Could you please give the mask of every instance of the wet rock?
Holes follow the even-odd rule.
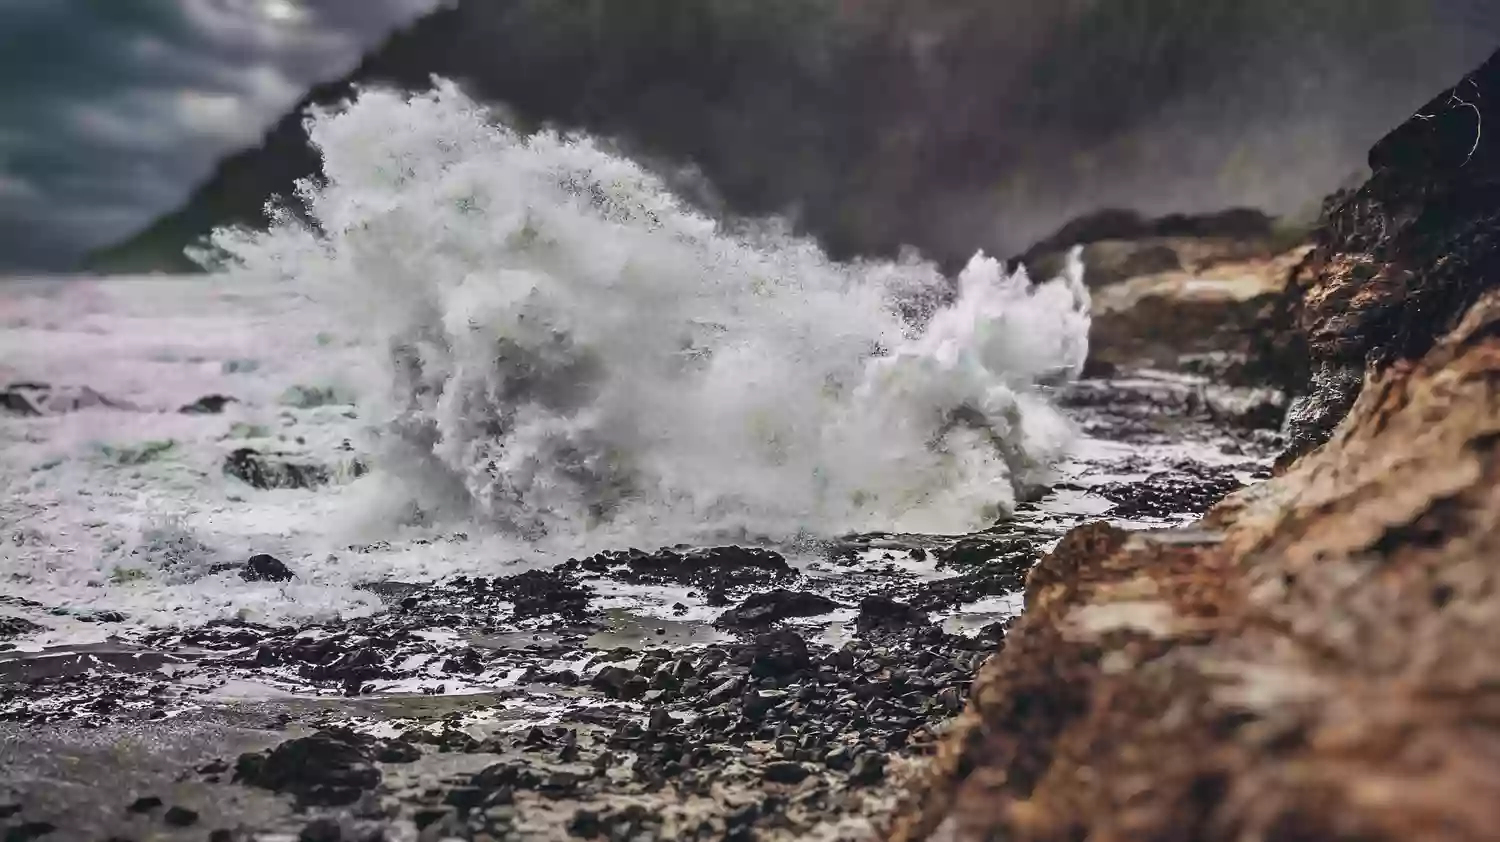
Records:
[[[376,744],[373,759],[382,763],[399,764],[412,763],[421,759],[422,753],[416,746],[409,742],[397,739],[383,740]]]
[[[890,826],[888,840],[1192,839],[1219,842],[1247,839],[1467,840],[1488,838],[1500,821],[1500,803],[1491,797],[1500,774],[1492,709],[1500,675],[1500,625],[1476,619],[1500,615],[1500,568],[1488,562],[1500,548],[1500,358],[1500,190],[1500,140],[1475,130],[1500,92],[1500,55],[1375,147],[1369,183],[1332,203],[1299,307],[1306,334],[1324,360],[1373,354],[1363,389],[1328,442],[1287,464],[1281,476],[1222,501],[1194,528],[1131,533],[1101,523],[1075,529],[1029,574],[1025,612],[972,685],[971,704]]]
[[[317,464],[295,461],[283,456],[262,453],[252,448],[239,448],[227,456],[223,465],[223,474],[238,479],[257,489],[311,489],[328,483],[331,477],[327,468]]]
[[[18,617],[0,617],[0,640],[32,634],[43,630],[42,626]]]
[[[305,737],[291,740],[265,752],[242,754],[236,764],[235,779],[253,786],[293,795],[303,805],[339,806],[353,803],[365,792],[379,785],[382,773],[370,763],[374,740],[346,730],[327,730]]]
[[[956,576],[925,582],[911,590],[905,601],[915,610],[926,612],[949,609],[975,602],[986,597],[1003,596],[1018,592],[1023,588],[1029,564],[1024,567],[1007,561],[983,566],[976,570]]]
[[[831,599],[814,593],[778,589],[756,594],[745,599],[739,606],[724,613],[715,621],[715,625],[722,628],[750,628],[769,625],[788,618],[818,616],[837,609],[839,605]]]
[[[886,762],[885,756],[876,752],[864,752],[855,760],[849,775],[850,782],[859,785],[871,785],[879,782],[884,779]]]
[[[1147,518],[1167,519],[1173,516],[1206,511],[1229,494],[1245,486],[1230,469],[1212,467],[1192,462],[1181,462],[1170,471],[1156,473],[1141,481],[1125,483],[1113,483],[1096,486],[1094,492],[1117,504],[1109,513],[1114,517],[1130,519]]]
[[[127,811],[131,813],[147,813],[153,811],[162,807],[164,802],[158,796],[143,796],[138,798],[127,807]]]
[[[613,697],[618,698],[624,689],[625,685],[634,675],[630,670],[611,665],[599,670],[591,680],[590,684],[593,688]]]
[[[498,598],[502,598],[513,603],[516,618],[529,618],[552,614],[559,614],[578,619],[587,614],[594,589],[578,584],[574,578],[555,570],[547,571],[535,570],[512,576],[494,579],[491,591]]]
[[[5,833],[5,842],[30,842],[41,839],[55,832],[58,828],[49,822],[41,821],[22,821],[24,822],[7,827]]]
[[[768,782],[787,784],[797,784],[806,779],[811,773],[809,769],[802,764],[793,762],[775,762],[767,765],[763,771],[763,776]]]
[[[736,677],[726,679],[714,687],[705,697],[705,702],[710,705],[717,705],[722,704],[738,696],[744,684],[743,679]]]
[[[972,568],[1003,561],[1028,567],[1038,557],[1032,541],[1018,537],[981,535],[963,538],[946,548],[936,551],[935,556],[940,566],[948,566]]]
[[[131,404],[111,399],[88,387],[55,387],[49,384],[32,382],[17,382],[0,389],[0,409],[16,415],[27,416],[55,415],[96,408],[123,409],[135,409]]]
[[[330,818],[321,818],[311,821],[301,829],[297,838],[298,842],[342,842],[344,835],[342,827],[336,819]]]
[[[1370,179],[1357,190],[1340,193],[1326,202],[1315,238],[1315,246],[1265,320],[1254,363],[1288,391],[1304,397],[1289,417],[1290,459],[1323,443],[1350,409],[1367,376],[1419,359],[1455,327],[1500,272],[1500,220],[1490,196],[1500,180],[1500,146],[1483,125],[1492,114],[1479,104],[1500,99],[1500,55],[1418,110],[1418,115],[1382,139],[1369,153]]]
[[[606,575],[631,584],[658,584],[671,583],[700,588],[711,592],[751,586],[766,586],[796,577],[796,573],[779,553],[764,549],[727,546],[701,549],[664,549],[649,554],[639,550],[604,553],[565,565],[560,569]]]
[[[897,631],[913,628],[921,628],[934,625],[926,613],[906,604],[881,596],[869,596],[862,600],[855,622],[856,630],[863,634]]]
[[[228,404],[239,402],[236,398],[218,394],[211,394],[199,398],[195,401],[181,407],[178,411],[182,414],[221,414]]]
[[[176,827],[187,827],[196,824],[200,818],[198,812],[184,807],[173,805],[163,815],[163,820],[169,825]]]
[[[34,417],[42,415],[42,409],[40,403],[29,390],[12,385],[0,391],[0,408],[9,413],[17,415]]]
[[[802,636],[792,630],[777,630],[757,635],[753,644],[741,650],[737,660],[748,665],[752,676],[760,677],[783,676],[806,668],[811,662],[807,644]]]
[[[280,560],[268,554],[258,554],[251,557],[244,565],[239,574],[240,578],[249,582],[284,582],[295,578],[295,574]]]

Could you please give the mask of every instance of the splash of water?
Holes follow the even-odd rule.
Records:
[[[1067,446],[1070,428],[1035,387],[1081,368],[1087,348],[1088,298],[1076,258],[1060,279],[1037,285],[979,253],[953,285],[929,264],[916,261],[839,263],[769,223],[731,229],[685,206],[653,175],[588,138],[516,134],[446,82],[431,92],[414,96],[370,89],[344,108],[314,113],[307,128],[324,161],[324,179],[299,187],[310,223],[283,213],[268,233],[219,231],[214,244],[239,271],[286,277],[332,297],[389,351],[394,401],[387,409],[392,445],[386,471],[412,486],[443,486],[471,514],[533,541],[583,534],[668,542],[739,533],[774,539],[871,528],[962,533],[1005,514]]]

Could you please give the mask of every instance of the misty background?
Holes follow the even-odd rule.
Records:
[[[440,6],[435,0],[0,0],[0,272],[66,271],[86,260],[99,271],[186,270],[181,251],[217,224],[261,224],[264,203],[318,167],[301,134],[301,109],[350,96],[352,81],[424,88],[433,73],[458,79],[476,96],[505,105],[522,126],[585,127],[670,170],[694,165],[715,189],[698,200],[745,214],[784,214],[839,255],[888,254],[910,244],[943,261],[961,260],[978,247],[1011,254],[1081,213],[1115,205],[1152,213],[1213,211],[1240,204],[1306,218],[1330,190],[1357,176],[1368,146],[1500,45],[1500,8],[1486,0],[787,0],[465,0]]]

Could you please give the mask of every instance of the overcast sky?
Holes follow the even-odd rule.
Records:
[[[0,273],[67,269],[87,250],[128,235],[181,202],[224,154],[253,143],[313,82],[341,75],[392,29],[436,5],[440,0],[0,0]]]

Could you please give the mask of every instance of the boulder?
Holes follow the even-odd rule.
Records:
[[[255,488],[263,490],[278,489],[311,489],[328,483],[331,478],[329,470],[324,466],[272,454],[267,454],[251,448],[239,448],[226,457],[223,467],[224,474],[239,479]]]
[[[181,407],[178,411],[182,414],[221,414],[228,404],[239,402],[236,398],[218,394],[209,394]]]
[[[777,589],[752,595],[735,608],[725,612],[715,621],[715,625],[722,628],[740,628],[745,629],[766,626],[789,618],[819,616],[840,608],[839,604],[824,596],[808,592]]]
[[[1290,459],[1326,441],[1354,402],[1367,378],[1422,358],[1437,341],[1449,333],[1500,272],[1500,137],[1486,130],[1493,102],[1500,100],[1500,57],[1499,53],[1451,89],[1434,98],[1410,120],[1380,141],[1369,154],[1370,179],[1359,189],[1334,196],[1326,204],[1313,249],[1267,315],[1255,356],[1259,368],[1301,397],[1289,413]]]
[[[289,581],[296,576],[283,562],[273,556],[266,554],[258,554],[251,557],[239,571],[240,579],[251,582],[260,582],[264,581],[279,582]]]
[[[252,786],[293,795],[302,806],[335,806],[351,804],[380,784],[383,775],[372,763],[377,740],[343,729],[330,729],[287,741],[268,751],[240,755],[235,767],[235,780]]]
[[[0,409],[15,415],[30,416],[55,415],[95,408],[118,409],[135,409],[131,404],[110,398],[89,387],[55,387],[49,384],[32,382],[17,382],[0,389]]]

